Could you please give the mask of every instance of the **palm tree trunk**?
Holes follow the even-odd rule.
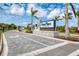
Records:
[[[56,20],[52,21],[55,23],[53,23],[54,27],[54,31],[56,31]]]
[[[68,3],[66,3],[66,14],[65,25],[65,37],[66,39],[69,35],[69,31],[68,24]]]
[[[79,16],[78,18],[78,33],[79,31]]]
[[[70,3],[70,5],[75,16],[76,18],[76,12],[74,7],[72,3]]]
[[[33,31],[33,16],[31,14],[31,31]]]

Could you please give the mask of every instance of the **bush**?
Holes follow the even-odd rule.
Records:
[[[26,33],[32,33],[32,31],[30,30],[26,30]]]
[[[27,33],[32,33],[31,28],[29,25],[25,28]]]
[[[57,31],[61,32],[65,32],[65,30],[64,26],[59,26],[61,27],[57,27]]]
[[[0,32],[5,32],[9,30],[13,30],[17,28],[15,24],[8,24],[0,23]]]
[[[69,28],[70,33],[78,33],[77,28],[78,27],[73,27]],[[61,27],[57,27],[57,31],[61,32],[65,32],[65,27],[63,26],[59,26]]]
[[[70,33],[77,33],[77,27],[71,27],[70,29]]]

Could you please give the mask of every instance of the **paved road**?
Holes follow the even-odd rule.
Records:
[[[9,56],[15,56],[19,55],[24,56],[22,55],[30,56],[34,55],[39,56],[60,56],[63,55],[61,56],[74,55],[79,55],[79,49],[78,51],[79,47],[79,44],[77,43],[78,44],[74,43],[73,43],[66,41],[57,40],[50,38],[43,37],[31,34],[21,32],[13,31],[9,31],[5,33],[5,36],[7,40],[9,52],[8,53]]]

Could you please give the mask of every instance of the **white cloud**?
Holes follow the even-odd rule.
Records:
[[[61,13],[59,19],[65,19],[63,17],[66,15],[63,13]]]
[[[27,9],[31,9],[33,7],[34,9],[38,9],[35,7],[38,5],[34,4],[28,4]]]
[[[39,8],[37,13],[36,14],[37,17],[46,17],[47,15],[47,10],[40,8]]]
[[[75,9],[79,9],[79,3],[75,3],[73,4]]]
[[[8,13],[19,15],[23,15],[24,13],[24,8],[19,6],[20,5],[13,4],[8,11],[7,9],[6,12],[10,12]]]
[[[28,23],[26,22],[21,23],[24,25],[25,25]]]
[[[31,8],[33,8],[37,10],[36,5],[37,4],[28,4],[27,8],[26,13],[31,14]]]
[[[60,15],[61,11],[61,9],[57,9],[57,8],[53,10],[49,13],[49,14],[47,18],[50,19],[54,19],[55,17]]]
[[[63,19],[63,18],[65,15],[65,9],[55,8],[57,9],[52,10],[47,17],[49,19],[55,19],[55,17],[60,16],[59,19]],[[69,13],[73,13],[73,11],[72,10],[68,10]]]

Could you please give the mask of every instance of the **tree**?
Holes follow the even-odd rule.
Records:
[[[70,3],[70,4],[72,8],[73,13],[74,13],[76,19],[77,17],[78,21],[78,25],[77,30],[79,32],[79,10],[76,11],[78,12],[76,12],[74,7],[72,3]]]
[[[78,9],[76,13],[78,20],[78,33],[79,31],[79,11]]]
[[[33,31],[33,18],[38,11],[39,10],[33,10],[35,9],[31,8],[31,31]]]
[[[77,29],[79,33],[79,11],[79,10],[76,11],[78,12],[76,12],[74,7],[72,3],[70,3],[70,5],[72,8],[73,13],[74,13],[76,19],[77,17],[78,21],[78,26]]]
[[[76,12],[74,7],[72,3],[70,3],[70,5],[75,16],[76,18]]]
[[[60,20],[62,20],[58,18],[61,16],[56,16],[54,20],[53,19],[54,31],[56,31],[56,21]]]
[[[68,20],[72,18],[71,15],[73,14],[69,13],[68,12],[68,3],[66,3],[66,9],[65,20],[65,38],[68,38],[69,36],[69,29],[68,24]]]
[[[61,12],[60,9],[54,9],[54,10],[50,12],[47,18],[52,20],[53,22],[53,26],[55,32],[56,30],[56,21],[61,20],[60,16]]]
[[[13,30],[17,28],[15,24],[10,24],[8,27],[9,30]]]

